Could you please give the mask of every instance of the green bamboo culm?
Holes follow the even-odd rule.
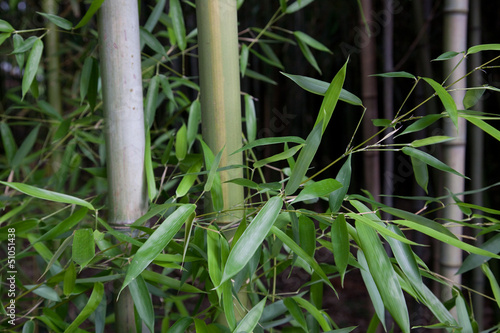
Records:
[[[202,137],[215,155],[224,147],[219,166],[242,165],[242,154],[232,154],[242,146],[241,106],[237,16],[237,2],[233,0],[196,0],[196,9],[198,32],[199,61],[202,119]],[[237,168],[220,173],[222,187],[223,207],[222,213],[217,216],[217,221],[220,226],[240,220],[243,215],[243,205],[244,198],[243,187],[225,181],[243,177],[243,169]],[[236,320],[243,318],[245,313],[238,301],[233,302]],[[245,308],[250,307],[246,291],[240,291],[237,296]],[[206,210],[213,210],[211,200],[207,200]],[[234,232],[226,231],[225,235],[230,241]],[[217,321],[224,322],[223,314]]]
[[[145,135],[139,29],[139,18],[137,1],[120,0],[104,1],[100,9],[98,22],[99,26],[99,49],[103,96],[103,104],[106,128],[105,134],[106,140],[106,157],[109,200],[109,209],[108,220],[111,225],[124,232],[130,232],[128,225],[143,215],[147,210],[147,190],[145,178],[144,160],[145,148]],[[122,292],[115,306],[115,326],[117,332],[136,332],[136,328],[133,302],[130,292]]]

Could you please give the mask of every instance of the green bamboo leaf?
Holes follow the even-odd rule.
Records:
[[[307,141],[299,137],[291,136],[286,136],[284,137],[274,137],[259,139],[256,140],[247,144],[241,148],[230,154],[232,155],[249,149],[261,146],[274,144],[285,143],[292,143],[303,144]]]
[[[89,88],[92,70],[93,64],[93,58],[91,57],[86,57],[84,62],[80,76],[80,103],[82,103],[86,96]]]
[[[458,55],[459,54],[464,52],[460,52],[448,51],[449,52],[445,52],[437,57],[431,61],[442,61],[451,59]]]
[[[314,222],[311,219],[304,215],[299,216],[299,226],[300,244],[301,248],[305,251],[306,254],[313,258],[315,253],[316,247],[316,231]]]
[[[21,183],[0,181],[0,184],[10,187],[18,191],[33,197],[46,200],[51,201],[70,204],[74,204],[86,207],[92,210],[96,209],[88,202],[78,198],[64,194],[51,191],[34,187],[33,186]]]
[[[23,43],[16,42],[17,46],[15,46],[13,51],[10,53],[13,54],[18,55],[23,54],[27,51],[31,49],[36,40],[39,40],[39,38],[35,36],[30,36],[30,37],[23,41],[21,42]]]
[[[235,312],[235,304],[232,291],[233,287],[232,285],[232,281],[228,280],[222,284],[222,288],[217,289],[217,291],[222,289],[222,302],[224,313],[228,326],[231,331],[235,330],[237,323]]]
[[[284,304],[292,316],[302,328],[305,332],[306,332],[310,331],[308,329],[306,320],[304,315],[302,311],[295,300],[290,297],[288,297],[283,300]]]
[[[463,261],[462,265],[457,272],[457,274],[463,274],[482,265],[491,259],[491,257],[482,256],[475,254],[471,254]],[[481,249],[494,253],[498,254],[500,251],[500,234],[498,233],[493,236],[493,237],[489,239],[481,245]]]
[[[71,30],[73,27],[72,23],[66,19],[52,14],[51,14],[39,12],[36,13],[44,17],[57,26],[65,30]]]
[[[306,184],[304,188],[299,194],[292,202],[295,203],[299,202],[313,199],[325,196],[338,189],[342,188],[342,183],[336,180],[332,179],[325,179],[323,180],[308,184]]]
[[[316,125],[308,136],[306,140],[305,145],[302,149],[297,159],[296,163],[289,180],[285,188],[285,192],[287,195],[291,195],[296,192],[300,185],[315,155],[321,141],[322,132],[323,126],[323,120],[320,123]]]
[[[451,173],[464,178],[469,179],[469,178],[463,175],[457,171],[450,167],[431,155],[420,150],[415,149],[410,147],[405,147],[401,150],[408,156],[413,157],[427,164],[432,167],[445,172]]]
[[[187,142],[187,129],[184,123],[178,131],[177,130],[175,145],[175,154],[178,160],[178,161],[182,161],[186,157],[188,145]]]
[[[247,139],[248,143],[251,143],[255,141],[257,132],[257,122],[254,102],[253,101],[252,96],[251,96],[247,94],[244,96],[245,110],[245,119]]]
[[[323,122],[323,128],[322,133],[324,133],[327,127],[337,103],[343,86],[346,74],[346,70],[349,58],[338,72],[333,79],[326,92],[315,123],[315,127],[319,122]]]
[[[220,174],[216,173],[215,176],[214,181],[210,190],[213,208],[217,213],[223,209],[223,202],[222,187],[221,183]],[[201,142],[204,157],[205,165],[206,170],[212,170],[212,166],[214,161],[214,157],[213,153],[206,143],[200,138],[200,144]]]
[[[350,251],[350,247],[349,236],[347,228],[347,224],[345,219],[344,214],[339,214],[335,220],[332,225],[331,234],[331,240],[333,248],[333,252],[335,263],[341,277],[341,283],[343,287],[344,282],[344,278],[348,263]]]
[[[36,285],[25,285],[23,286],[27,289],[33,289],[32,291],[33,293],[42,297],[48,300],[56,302],[61,302],[61,300],[57,292],[52,288],[45,284],[43,284],[38,286]]]
[[[149,270],[145,270],[140,274],[144,279],[161,285],[167,288],[188,293],[203,293],[205,292],[187,283],[183,283],[178,279],[174,278],[158,273]]]
[[[453,234],[449,229],[445,227],[441,224],[429,219],[422,216],[418,215],[402,210],[395,208],[385,206],[380,209],[394,216],[396,216],[406,220],[408,220],[427,228],[443,234],[449,237],[457,239],[456,235]]]
[[[273,85],[277,85],[277,82],[262,74],[248,68],[247,68],[245,72],[247,77],[265,82]]]
[[[298,145],[288,149],[287,149],[282,152],[264,159],[255,162],[253,165],[254,168],[259,168],[267,164],[287,159],[295,155],[303,146],[304,145]]]
[[[218,230],[213,226],[209,226],[207,230],[207,255],[208,271],[210,279],[213,285],[217,286],[221,284],[222,276],[222,272],[221,268],[222,266],[220,252],[220,234]],[[218,288],[217,291],[220,298],[220,292]]]
[[[226,281],[242,270],[252,257],[267,236],[278,216],[281,210],[283,203],[281,197],[271,197],[243,233],[238,241],[231,250],[224,269],[221,283]]]
[[[308,77],[298,75],[294,75],[281,72],[281,74],[289,78],[303,89],[312,93],[324,96],[326,93],[330,85],[328,82],[323,81]],[[339,97],[340,100],[347,103],[358,106],[363,106],[362,101],[358,97],[342,88]]]
[[[195,326],[195,331],[198,333],[209,333],[209,332],[208,328],[206,324],[203,320],[196,318],[194,318]]]
[[[168,60],[169,58],[162,43],[149,31],[142,27],[140,27],[140,35],[141,43],[143,42],[158,54],[164,57]]]
[[[351,173],[352,168],[351,167],[351,155],[350,153],[347,159],[339,171],[335,179],[342,184],[342,187],[330,193],[329,198],[329,206],[332,213],[337,213],[340,209],[348,190],[350,185]]]
[[[169,101],[170,101],[176,106],[177,106],[177,102],[176,102],[172,88],[169,81],[169,78],[164,75],[160,74],[159,76],[160,78],[160,82],[162,89],[163,94],[165,94],[165,95]]]
[[[467,52],[467,56],[468,55],[483,51],[496,51],[500,50],[500,44],[481,44],[483,45],[478,45],[470,47]]]
[[[416,77],[413,75],[407,72],[403,71],[400,71],[396,72],[389,72],[385,73],[375,74],[370,75],[370,76],[388,78],[406,78],[415,79],[416,81]]]
[[[419,186],[427,193],[428,193],[427,189],[429,177],[428,172],[427,164],[416,158],[412,156],[411,155],[411,160],[412,166],[414,173],[415,178]]]
[[[181,6],[179,0],[170,0],[170,8],[169,15],[172,20],[172,26],[177,43],[178,46],[181,51],[185,50],[187,44],[186,39],[186,33],[183,14]]]
[[[270,38],[283,43],[287,43],[292,45],[296,45],[296,43],[291,39],[287,38],[275,33],[255,27],[253,27],[250,29],[260,34],[262,33],[262,35]]]
[[[240,56],[240,71],[242,78],[245,76],[245,72],[247,68],[248,64],[249,50],[248,46],[246,44],[242,44]]]
[[[481,129],[485,132],[490,135],[497,140],[500,141],[500,131],[494,127],[482,120],[477,118],[468,116],[464,116],[464,118],[473,124]]]
[[[322,73],[315,58],[308,45],[301,40],[301,39],[296,36],[299,47],[302,53],[306,59],[321,76]]]
[[[392,124],[393,120],[391,119],[373,119],[371,120],[374,126],[379,127],[394,127],[393,122]]]
[[[369,269],[368,264],[362,250],[358,250],[357,255],[358,262],[361,267],[360,272],[364,283],[375,311],[375,315],[380,321],[386,331],[385,316],[385,310],[383,301],[372,274],[371,274]]]
[[[152,202],[156,196],[157,192],[155,178],[154,174],[152,158],[151,153],[151,142],[150,131],[148,128],[146,132],[145,149],[145,157],[144,155],[145,166],[146,180],[149,200]]]
[[[75,286],[76,276],[76,271],[74,263],[71,261],[64,273],[63,290],[64,295],[68,296],[72,294],[73,291]]]
[[[138,250],[129,266],[122,286],[120,292],[145,269],[166,246],[174,236],[180,229],[184,223],[195,210],[196,206],[192,204],[187,204],[181,206],[175,211],[161,224]]]
[[[82,26],[86,25],[101,6],[104,1],[105,0],[93,0],[89,8],[82,19],[80,21],[74,28],[75,29],[81,28]]]
[[[310,36],[300,31],[295,31],[294,34],[295,37],[303,42],[309,46],[318,50],[332,54],[333,54],[326,46]]]
[[[146,96],[145,103],[145,116],[144,116],[146,124],[146,129],[150,129],[153,124],[156,112],[157,103],[158,97],[159,86],[160,80],[158,75],[156,75],[151,78]]]
[[[203,160],[199,159],[187,170],[187,172],[183,177],[176,190],[176,196],[178,197],[182,197],[186,195],[193,185],[197,178],[196,172],[197,174],[201,169],[202,165],[202,161]]]
[[[3,20],[0,19],[0,32],[4,32],[9,33],[16,31],[15,30],[7,21]]]
[[[262,50],[264,54],[265,55],[262,55],[256,51],[255,50],[254,48],[251,48],[250,51],[251,52],[257,56],[258,58],[272,66],[276,67],[282,70],[284,69],[284,67],[279,58],[276,54],[271,47],[271,46],[266,43],[259,43],[259,45]]]
[[[79,326],[93,313],[95,312],[102,300],[104,295],[104,285],[100,282],[96,282],[93,289],[92,293],[87,303],[78,315],[66,329],[63,333],[71,333],[77,331]]]
[[[95,256],[95,245],[93,231],[89,227],[84,229],[79,229],[75,231],[73,240],[72,249],[72,258],[74,262],[81,266],[82,270]]]
[[[36,141],[40,127],[40,124],[33,129],[23,142],[15,154],[12,161],[12,167],[15,168],[21,165],[23,161],[28,155],[33,147]]]
[[[405,134],[416,132],[424,129],[443,117],[443,115],[439,114],[429,114],[431,115],[427,115],[416,121],[405,129],[401,134],[397,135],[398,136]]]
[[[150,332],[154,332],[155,315],[152,301],[151,296],[149,292],[143,277],[140,275],[129,284],[129,288],[134,305],[134,306],[143,322],[149,329]]]
[[[498,306],[500,307],[500,287],[497,279],[489,267],[490,266],[486,263],[481,264],[481,268],[484,273],[488,279],[490,283],[491,290],[493,291],[493,294]]]
[[[285,12],[286,14],[290,14],[295,12],[303,8],[313,2],[315,0],[297,0],[297,1],[288,6]]]
[[[196,99],[196,100],[192,102],[190,107],[189,110],[189,114],[187,126],[187,138],[188,146],[191,146],[195,139],[198,132],[199,125],[201,121],[201,105],[199,99]]]
[[[24,323],[22,333],[34,333],[35,331],[35,324],[33,320],[29,320]]]
[[[455,304],[457,312],[458,325],[462,328],[460,332],[474,332],[470,319],[469,313],[468,313],[466,304],[461,294],[459,293],[458,293]]]
[[[9,234],[8,230],[13,227],[16,231],[16,237],[24,238],[26,233],[38,227],[40,220],[36,219],[25,219],[19,221],[13,222],[0,228],[0,241],[4,242],[9,239]]]
[[[184,333],[189,331],[188,329],[191,325],[193,321],[193,318],[189,317],[182,317],[176,321],[168,330],[168,333]]]
[[[214,159],[211,166],[204,189],[206,192],[210,191],[214,182],[215,178],[217,174],[217,170],[219,166],[222,155],[223,152],[225,147],[223,147]]]
[[[11,165],[14,155],[15,155],[17,150],[17,146],[9,126],[8,124],[4,122],[0,122],[0,133],[2,138],[2,142],[5,154],[7,160]]]
[[[36,76],[43,51],[44,46],[43,42],[38,38],[34,43],[32,48],[28,56],[24,74],[22,81],[22,100],[24,97],[30,88]]]
[[[51,240],[64,233],[72,229],[76,225],[87,215],[88,209],[87,207],[82,207],[76,211],[67,218],[61,222],[57,224],[37,239],[34,243],[49,240]]]
[[[236,333],[241,332],[252,332],[257,325],[261,317],[266,303],[267,297],[263,298],[256,306],[251,309],[239,323],[237,327],[232,331]]]
[[[271,228],[271,232],[286,245],[296,254],[306,262],[315,272],[332,290],[336,291],[326,275],[317,262],[314,258],[310,256],[295,242],[282,231],[274,226]]]
[[[467,90],[465,95],[463,99],[463,104],[465,109],[468,109],[475,105],[476,105],[483,95],[486,89],[481,89],[474,88]]]
[[[415,287],[415,289],[418,293],[419,297],[424,305],[428,307],[438,320],[442,323],[446,325],[446,328],[450,327],[456,327],[457,325],[456,321],[440,300],[436,296],[424,283],[419,287]]]
[[[166,0],[159,0],[152,11],[145,24],[144,23],[144,28],[151,33],[159,20],[165,8]]]
[[[309,302],[301,297],[295,296],[296,297],[292,297],[297,303],[313,316],[320,325],[324,332],[328,332],[332,329],[330,325],[323,315],[321,311],[317,309],[314,305]]]
[[[444,136],[432,136],[423,139],[415,140],[410,143],[410,146],[415,148],[434,144],[437,144],[449,141],[455,139],[454,137]]]
[[[2,45],[5,41],[6,40],[11,36],[11,33],[0,33],[0,45]]]
[[[24,40],[22,36],[18,34],[15,34],[13,37],[13,43],[14,49],[19,48],[24,42]],[[20,69],[23,69],[24,67],[25,54],[23,53],[18,53],[20,54],[15,54],[16,60],[17,63]],[[0,46],[3,42],[0,38]],[[9,34],[3,34],[6,35],[11,35]]]
[[[47,115],[53,118],[61,121],[62,120],[63,120],[62,116],[56,111],[54,107],[47,102],[48,101],[38,100],[37,103],[40,109],[36,111],[38,111]]]
[[[428,78],[421,78],[424,80],[434,89],[441,101],[444,106],[447,113],[457,129],[458,129],[458,113],[456,104],[452,97],[445,88],[438,83],[432,79]]]
[[[357,219],[355,223],[360,242],[360,246],[366,258],[369,269],[379,291],[384,304],[391,315],[402,331],[406,333],[410,333],[410,328],[408,311],[404,297],[396,274],[380,240],[377,234],[373,228],[367,224],[363,223]]]

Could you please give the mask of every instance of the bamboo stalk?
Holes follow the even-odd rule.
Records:
[[[109,222],[116,228],[129,233],[128,225],[144,214],[147,209],[147,192],[144,165],[145,139],[141,64],[139,34],[138,8],[137,1],[114,0],[104,2],[99,12],[99,39],[103,93],[103,103],[106,125],[106,134],[107,168],[109,192]],[[129,292],[121,293],[115,309],[116,318],[115,323],[117,332],[136,332],[133,302]]]

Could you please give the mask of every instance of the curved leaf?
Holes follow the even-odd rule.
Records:
[[[333,248],[333,252],[335,263],[341,277],[341,282],[343,287],[344,278],[346,270],[348,263],[350,251],[349,236],[347,228],[347,224],[345,218],[343,214],[339,214],[335,221],[333,222],[331,232],[331,240]]]
[[[338,181],[333,179],[326,179],[309,184],[307,184],[304,188],[299,194],[293,201],[293,203],[314,199],[325,196],[336,190],[341,188],[342,184]]]
[[[262,315],[266,302],[267,298],[263,298],[257,305],[251,309],[239,323],[233,332],[237,333],[240,332],[253,332],[254,328],[257,326],[258,322]]]
[[[307,141],[299,137],[291,136],[286,136],[284,137],[273,137],[258,139],[254,141],[247,144],[241,148],[231,153],[231,155],[253,148],[261,146],[274,144],[285,143],[292,143],[303,144]]]
[[[129,284],[129,288],[133,302],[134,302],[134,306],[143,322],[148,327],[150,332],[154,332],[155,315],[152,301],[151,296],[149,292],[145,282],[142,276],[139,276]]]
[[[298,145],[288,149],[287,149],[282,152],[264,159],[256,161],[253,165],[254,168],[258,168],[270,163],[271,163],[284,160],[289,158],[295,155],[303,146],[304,145]]]
[[[351,155],[350,153],[347,159],[339,171],[335,179],[342,184],[342,187],[330,193],[329,198],[329,208],[332,213],[337,213],[341,207],[343,201],[346,195],[350,185],[351,173]]]
[[[57,26],[65,30],[71,30],[73,26],[71,22],[64,18],[51,14],[39,12],[36,13],[44,17]]]
[[[465,176],[460,173],[439,160],[433,156],[420,150],[415,149],[410,147],[405,147],[401,150],[408,156],[413,157],[427,164],[432,167],[445,172],[451,173],[464,178],[469,179],[469,178]]]
[[[77,29],[87,24],[93,16],[101,6],[104,1],[105,0],[93,0],[89,8],[82,19],[80,21],[73,29]]]
[[[4,32],[9,33],[16,31],[15,30],[7,21],[3,20],[0,19],[0,32]]]
[[[24,75],[22,81],[22,100],[24,97],[30,88],[36,76],[41,58],[43,52],[44,46],[43,42],[38,38],[34,43],[32,48],[28,56],[25,69]]]
[[[183,14],[181,6],[179,0],[170,0],[170,10],[169,15],[172,20],[172,25],[174,33],[178,46],[181,51],[184,51],[187,45],[186,37],[186,33]]]
[[[432,79],[423,77],[425,78],[421,78],[426,81],[435,91],[443,104],[447,113],[457,129],[458,129],[458,113],[456,104],[452,97],[446,89],[438,83]]]
[[[77,331],[78,327],[96,310],[100,303],[104,295],[104,285],[100,282],[96,282],[93,289],[92,293],[87,303],[78,315],[73,321],[66,329],[63,333],[69,333]]]

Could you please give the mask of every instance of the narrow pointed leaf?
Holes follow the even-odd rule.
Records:
[[[124,282],[120,290],[120,292],[148,266],[155,258],[167,245],[170,241],[180,229],[184,223],[195,210],[196,206],[192,204],[188,204],[181,206],[164,221],[153,233],[139,249],[134,256],[133,260],[128,267]]]
[[[468,109],[477,104],[483,95],[486,89],[468,89],[463,99],[463,104],[465,109]]]
[[[221,283],[226,281],[242,270],[249,261],[257,249],[261,245],[280,213],[283,202],[281,198],[276,196],[271,198],[264,206],[243,233],[237,242],[231,250],[225,266]]]
[[[236,333],[241,332],[253,332],[259,321],[262,315],[266,302],[267,298],[263,298],[257,305],[251,309],[239,323],[237,327],[232,331]]]
[[[153,124],[156,112],[157,103],[159,87],[160,80],[158,76],[156,75],[151,78],[146,96],[145,103],[145,111],[144,109],[145,115],[146,129],[150,129]]]
[[[343,287],[345,273],[348,263],[350,251],[349,235],[345,218],[343,214],[339,214],[335,220],[332,225],[331,234],[331,240],[333,248],[333,252],[335,263],[341,277],[341,282]]]
[[[245,72],[247,77],[265,82],[269,84],[276,85],[277,85],[277,82],[264,75],[249,68],[247,68]]]
[[[377,74],[370,75],[370,76],[388,78],[406,78],[415,79],[417,78],[413,75],[407,72],[401,71],[397,71],[399,72],[389,72],[385,73]]]
[[[189,110],[189,114],[187,126],[187,136],[188,146],[191,146],[195,139],[199,131],[198,132],[199,125],[201,121],[201,105],[199,99],[196,99],[196,100],[192,102],[190,107]]]
[[[332,53],[327,47],[315,39],[301,31],[295,31],[294,34],[295,37],[311,47],[324,52]]]
[[[146,132],[145,149],[145,153],[144,157],[145,165],[146,180],[149,200],[152,202],[156,196],[157,192],[153,166],[151,151],[151,141],[150,132],[148,128]]]
[[[427,189],[429,177],[428,172],[427,164],[416,158],[412,156],[411,155],[411,160],[412,166],[414,173],[415,178],[419,186],[427,193],[428,193]]]
[[[362,278],[369,295],[371,301],[375,311],[375,317],[376,315],[384,328],[386,327],[385,320],[385,309],[384,304],[379,291],[371,273],[370,272],[366,259],[362,251],[358,249],[357,256],[358,261],[362,268],[360,271]]]
[[[71,30],[73,26],[71,22],[64,18],[51,14],[39,12],[36,12],[40,15],[44,17],[57,26],[65,30]]]
[[[247,144],[241,148],[230,154],[234,154],[253,148],[261,146],[274,144],[285,143],[292,143],[303,144],[307,141],[299,137],[291,136],[288,136],[284,137],[274,137],[259,139]]]
[[[322,121],[316,125],[308,136],[306,140],[305,145],[302,149],[297,159],[297,161],[285,189],[285,193],[289,195],[293,194],[299,187],[313,159],[320,144],[321,140],[323,125]]]
[[[330,325],[321,312],[312,304],[306,300],[300,297],[296,296],[292,298],[302,307],[313,316],[320,325],[324,332],[328,332],[332,329]]]
[[[287,8],[285,12],[286,14],[290,14],[300,10],[301,9],[313,2],[315,0],[298,0],[293,3],[287,6]]]
[[[441,61],[448,60],[453,58],[459,54],[460,54],[460,52],[448,51],[449,52],[445,52],[437,57],[431,61]]]
[[[154,51],[158,54],[164,56],[168,60],[168,56],[163,45],[162,44],[151,32],[142,27],[140,29],[140,34],[141,42],[145,43],[148,46]]]
[[[77,331],[79,326],[93,313],[95,312],[101,302],[104,295],[104,285],[100,282],[96,282],[93,289],[92,293],[87,303],[78,315],[66,329],[63,333],[71,333]]]
[[[70,262],[69,266],[68,267],[65,271],[64,273],[63,290],[64,295],[68,296],[71,295],[72,291],[74,290],[76,278],[76,271],[75,266],[73,262]]]
[[[211,188],[210,192],[212,204],[215,211],[218,212],[223,209],[223,200],[222,189],[220,175],[221,174],[215,173],[214,179]],[[203,153],[205,164],[205,168],[208,170],[212,170],[212,166],[214,162],[214,156],[212,151],[204,141],[200,139],[200,142],[202,146]]]
[[[7,21],[3,20],[0,19],[0,32],[4,32],[9,33],[16,31],[15,30]]]
[[[264,159],[255,162],[253,165],[254,168],[259,168],[267,164],[287,159],[295,155],[303,146],[304,145],[298,145],[288,149],[287,149],[282,152]]]
[[[0,131],[2,139],[3,148],[4,148],[5,155],[9,164],[12,164],[13,157],[15,156],[17,150],[17,146],[12,133],[8,124],[4,122],[0,122]]]
[[[447,136],[432,136],[423,139],[415,140],[410,143],[410,146],[415,148],[434,144],[437,144],[449,141],[455,139],[455,138]]]
[[[400,134],[398,136],[405,134],[416,132],[424,129],[443,117],[441,114],[429,114],[431,115],[427,115],[416,121],[409,126]]]
[[[197,174],[201,169],[202,165],[202,161],[203,160],[199,159],[189,168],[179,184],[176,190],[176,195],[177,197],[181,197],[185,196],[192,187],[197,178],[196,172]]]
[[[105,0],[93,0],[89,8],[82,19],[80,21],[74,28],[75,29],[81,28],[83,26],[87,24],[100,7],[104,1]]]
[[[290,297],[288,297],[283,300],[284,304],[292,316],[297,322],[300,326],[306,333],[308,330],[307,323],[304,315],[302,311],[295,300]]]
[[[38,38],[34,43],[32,48],[28,56],[24,74],[22,81],[22,97],[23,99],[30,88],[36,76],[43,51],[44,46],[43,42]]]
[[[374,229],[366,224],[356,220],[356,228],[361,244],[359,244],[366,258],[370,272],[373,277],[385,306],[402,331],[406,333],[410,333],[410,328],[408,311],[404,297],[396,274],[381,242],[377,234]]]
[[[471,254],[466,257],[457,273],[458,274],[462,274],[467,272],[480,266],[485,263],[491,259],[491,257],[482,256],[475,254]],[[489,239],[481,245],[481,248],[490,252],[498,254],[500,251],[500,234],[498,233]]]
[[[187,144],[187,129],[184,123],[178,131],[177,130],[175,145],[175,153],[178,160],[178,161],[182,161],[186,157],[188,145]]]
[[[213,184],[217,174],[217,170],[219,166],[222,155],[223,152],[225,147],[223,147],[215,157],[214,159],[211,167],[208,174],[206,183],[203,190],[207,192],[211,190]]]
[[[494,127],[482,120],[474,117],[470,117],[468,116],[463,118],[467,119],[470,123],[471,123],[478,127],[488,134],[490,135],[497,140],[500,141],[500,131]]]
[[[478,45],[470,47],[467,52],[467,56],[468,55],[483,51],[496,51],[500,50],[500,44],[481,44],[483,45]]]
[[[181,6],[179,0],[170,0],[170,10],[169,15],[172,20],[172,22],[174,33],[178,46],[181,51],[185,50],[187,44],[186,39],[186,33],[183,14]]]
[[[256,138],[257,128],[257,122],[254,102],[253,101],[252,96],[248,95],[244,95],[245,109],[245,121],[246,127],[247,141],[250,143],[254,142]]]
[[[293,201],[293,203],[309,200],[325,196],[336,190],[341,189],[342,185],[339,181],[332,179],[326,179],[319,181],[306,185],[302,191],[299,194]]]
[[[302,53],[306,59],[321,76],[322,73],[315,58],[308,45],[301,40],[302,39],[297,38],[297,40],[299,47],[302,52]]]
[[[79,229],[75,231],[73,240],[72,249],[72,260],[83,268],[94,258],[95,254],[95,245],[93,231],[89,227],[84,229]]]
[[[143,322],[149,329],[150,332],[154,332],[155,315],[152,301],[151,296],[149,292],[143,277],[139,275],[136,279],[135,279],[129,284],[129,288],[134,305],[134,306]]]
[[[465,176],[460,173],[439,160],[433,156],[420,150],[415,149],[410,147],[405,147],[401,150],[407,155],[413,157],[427,164],[432,167],[445,172],[451,173],[464,178],[469,179],[469,178]]]
[[[329,196],[329,205],[331,213],[337,213],[340,209],[348,190],[350,185],[351,173],[352,168],[351,167],[351,153],[339,171],[335,179],[342,184],[342,187],[332,192]]]
[[[424,80],[434,89],[441,101],[444,106],[447,113],[457,129],[458,129],[458,113],[456,104],[452,97],[445,88],[435,81],[429,78],[421,78]]]
[[[481,265],[482,270],[488,279],[490,283],[491,290],[493,291],[493,295],[496,301],[498,306],[500,307],[500,287],[497,279],[489,267],[490,266],[486,263],[485,263]]]
[[[92,204],[86,201],[72,196],[43,189],[40,189],[33,186],[21,183],[0,181],[0,184],[10,187],[18,191],[33,197],[46,200],[51,201],[70,204],[74,204],[86,207],[92,210],[96,210],[95,209]]]
[[[242,44],[240,56],[240,69],[241,77],[243,77],[245,76],[245,72],[247,68],[248,63],[249,49],[247,45],[246,44]]]
[[[470,319],[470,318],[465,301],[462,296],[459,294],[456,298],[456,309],[457,313],[458,325],[462,328],[460,332],[474,332]]]
[[[305,90],[315,94],[321,95],[325,95],[330,85],[328,82],[323,81],[308,77],[304,76],[289,74],[281,72],[281,74],[289,78],[302,88]],[[340,100],[356,106],[363,106],[362,101],[358,97],[342,88],[339,97]]]

